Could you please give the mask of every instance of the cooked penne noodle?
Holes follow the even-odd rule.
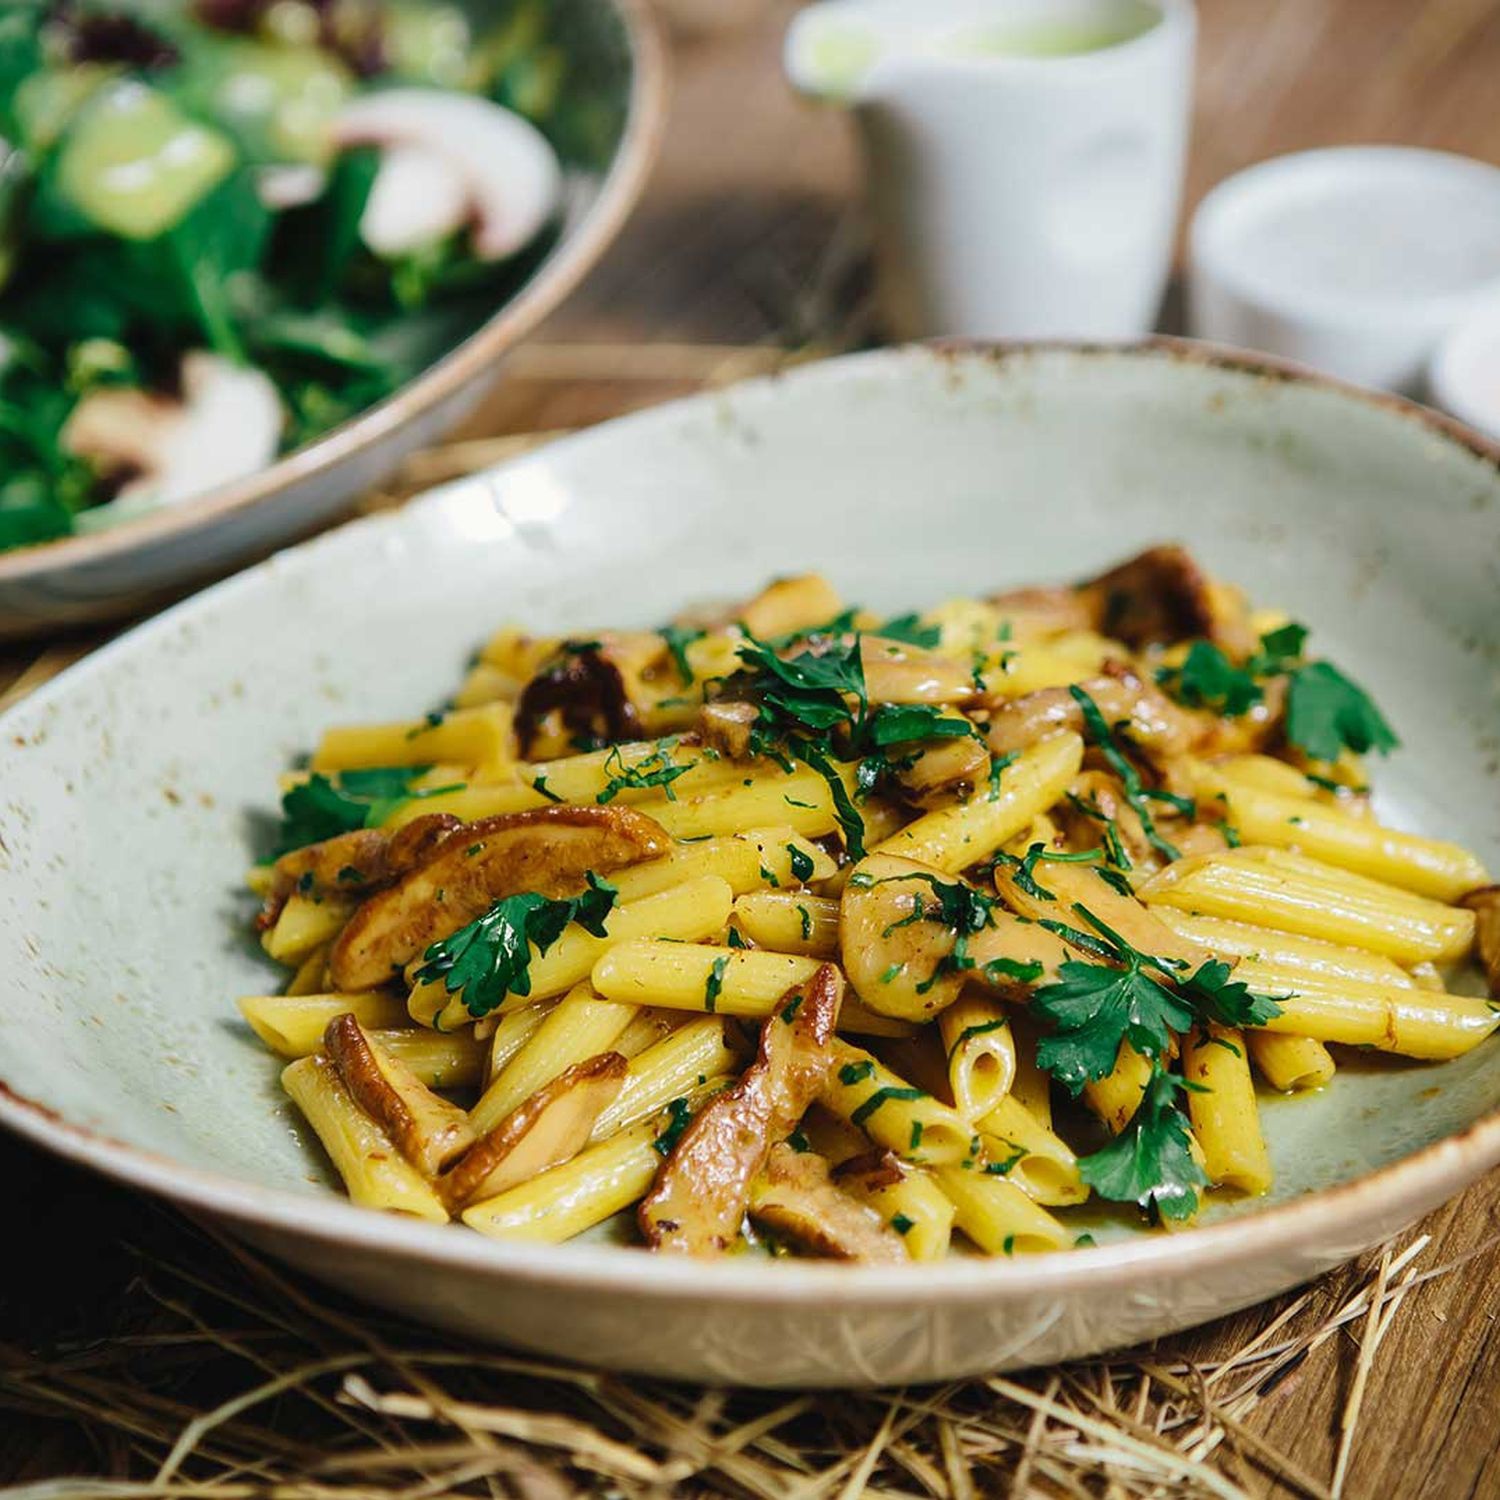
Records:
[[[891,1071],[869,1053],[842,1041],[834,1046],[834,1062],[819,1098],[825,1107],[858,1128],[878,1144],[913,1162],[932,1164],[962,1161],[975,1155],[979,1144],[972,1126],[953,1109]]]
[[[716,877],[703,877],[613,910],[605,923],[606,937],[597,937],[575,925],[566,930],[545,954],[537,955],[530,964],[530,992],[527,996],[509,995],[500,1009],[506,1010],[563,993],[587,977],[599,958],[614,946],[649,934],[693,943],[724,928],[734,899],[727,883]],[[471,1020],[460,994],[450,995],[441,979],[415,985],[407,1002],[411,1016],[420,1023],[450,1030]]]
[[[319,993],[327,987],[327,957],[332,944],[319,944],[304,958],[283,992],[288,996],[301,996]]]
[[[834,875],[837,866],[823,850],[786,826],[749,830],[732,836],[676,846],[667,856],[625,869],[613,881],[622,902],[630,903],[695,878],[716,876],[726,881],[736,896],[769,888],[796,886]],[[800,880],[794,870],[794,865],[805,872]]]
[[[345,993],[246,997],[237,1002],[241,1013],[263,1043],[281,1057],[292,1059],[306,1056],[318,1050],[328,1023],[341,1014],[352,1014],[366,1028],[391,1029],[406,1025],[409,1019],[403,1002],[382,992]]]
[[[759,947],[785,953],[824,958],[834,957],[838,952],[839,929],[839,904],[835,899],[793,891],[768,890],[750,893],[737,898],[731,916],[739,930]]]
[[[592,1138],[599,1140],[658,1111],[675,1098],[686,1096],[713,1079],[734,1071],[742,1055],[724,1021],[709,1015],[685,1023],[630,1059],[623,1086],[615,1099],[603,1110],[594,1124]]]
[[[1090,1194],[1080,1175],[1075,1153],[1045,1124],[1037,1119],[1019,1100],[1007,1094],[977,1124],[984,1152],[991,1168],[1006,1167],[1002,1174],[1036,1201],[1052,1207],[1085,1201]]]
[[[948,1076],[955,1107],[965,1118],[976,1119],[990,1111],[1009,1091],[1016,1073],[1016,1049],[1007,1008],[985,996],[965,994],[937,1018],[946,1056]]]
[[[904,857],[951,874],[985,860],[1030,825],[1036,816],[1059,800],[1080,768],[1084,746],[1078,735],[1063,731],[1023,751],[1001,774],[997,788],[980,790],[969,802],[925,814],[879,845],[876,852]]]
[[[1364,948],[1407,964],[1457,961],[1468,955],[1474,938],[1474,914],[1462,908],[1453,908],[1290,851],[1248,846],[1213,855],[1190,857],[1165,867],[1137,892],[1146,903],[1169,905],[1200,914],[1261,925],[1341,945]]]
[[[464,680],[453,700],[456,708],[465,709],[496,702],[512,702],[519,694],[524,684],[512,675],[482,660],[472,668]]]
[[[327,1057],[315,1054],[288,1064],[281,1074],[282,1086],[312,1128],[343,1181],[352,1201],[370,1207],[387,1209],[436,1222],[447,1222],[448,1213],[422,1175],[404,1159],[387,1133],[359,1109]]]
[[[1336,1070],[1335,1062],[1324,1044],[1311,1038],[1273,1033],[1258,1028],[1245,1032],[1245,1039],[1250,1058],[1256,1069],[1270,1087],[1284,1093],[1308,1091],[1321,1087],[1332,1079]]]
[[[597,993],[612,1000],[682,1010],[717,1012],[728,1015],[764,1018],[785,1000],[788,990],[808,980],[818,968],[819,960],[801,956],[695,943],[641,939],[612,946],[595,965],[591,979]]]
[[[1450,902],[1489,882],[1485,868],[1472,854],[1454,844],[1398,831],[1339,807],[1248,785],[1204,766],[1188,777],[1195,796],[1220,796],[1244,843],[1296,850],[1324,862],[1442,902]]]
[[[292,967],[300,966],[315,950],[326,947],[339,933],[355,910],[356,902],[334,897],[319,899],[295,893],[287,900],[275,922],[262,936],[262,945],[269,958]]]
[[[739,783],[711,789],[695,796],[680,795],[674,800],[645,801],[636,806],[678,839],[732,835],[748,829],[783,823],[807,838],[818,838],[833,832],[839,824],[829,784],[819,772],[807,769],[742,771]],[[846,785],[852,782],[852,772],[846,776]]]
[[[954,1204],[925,1169],[907,1166],[893,1170],[878,1165],[868,1172],[835,1173],[837,1185],[876,1211],[901,1235],[910,1258],[915,1261],[941,1260],[948,1254],[955,1214]]]
[[[487,1045],[466,1033],[443,1034],[408,1025],[395,1029],[374,1029],[366,1024],[371,1042],[406,1067],[415,1078],[430,1089],[455,1090],[477,1087],[483,1082],[487,1065]]]
[[[1112,1133],[1119,1134],[1134,1117],[1152,1073],[1150,1061],[1126,1043],[1121,1046],[1114,1069],[1105,1077],[1085,1083],[1082,1094],[1084,1102]]]
[[[1500,1019],[1489,1001],[1413,988],[1389,987],[1287,972],[1254,960],[1243,960],[1235,974],[1255,990],[1276,997],[1282,1013],[1265,1023],[1265,1029],[1321,1041],[1364,1046],[1415,1058],[1446,1059],[1463,1055],[1492,1033]]]
[[[1012,1016],[1011,1030],[1015,1047],[1015,1071],[1010,1090],[1011,1094],[1039,1124],[1050,1129],[1052,1125],[1052,1093],[1050,1076],[1037,1065],[1036,1046],[1039,1033],[1034,1022],[1023,1013],[1019,1012]]]
[[[1229,962],[1250,957],[1290,971],[1402,987],[1416,987],[1416,978],[1393,960],[1368,950],[1343,946],[1247,923],[1197,915],[1172,906],[1158,905],[1152,907],[1153,915],[1173,932]]]
[[[980,1167],[945,1165],[935,1169],[939,1186],[955,1207],[954,1225],[983,1252],[989,1255],[1044,1252],[1070,1246],[1072,1238],[1062,1224],[1015,1184]]]
[[[474,1130],[481,1136],[494,1128],[511,1111],[574,1064],[609,1050],[638,1014],[638,1006],[601,999],[586,982],[574,987],[548,1014],[525,1043],[488,1086],[469,1116]]]
[[[328,729],[310,761],[311,771],[324,773],[359,769],[451,763],[469,767],[507,763],[514,758],[512,716],[509,704],[494,702],[471,708],[463,708],[412,722],[347,726]]]
[[[555,1244],[569,1240],[638,1202],[648,1192],[662,1159],[655,1143],[668,1121],[655,1117],[620,1131],[521,1184],[462,1210],[463,1223],[490,1237]]]
[[[1182,1043],[1183,1077],[1192,1087],[1186,1100],[1194,1134],[1203,1152],[1203,1166],[1213,1184],[1255,1196],[1268,1191],[1274,1178],[1262,1133],[1243,1033],[1215,1024],[1190,1031]]]
[[[539,1027],[558,1001],[549,1000],[536,1002],[502,1014],[494,1020],[494,1029],[487,1039],[488,1053],[488,1065],[485,1082],[491,1081],[520,1050]]]

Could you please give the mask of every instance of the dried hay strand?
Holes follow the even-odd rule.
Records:
[[[1408,1297],[1426,1281],[1452,1273],[1461,1262],[1422,1269],[1425,1234],[1283,1300],[1233,1352],[1210,1363],[1192,1363],[1158,1347],[1037,1371],[903,1391],[800,1393],[710,1390],[593,1371],[453,1341],[346,1302],[167,1210],[143,1206],[130,1256],[134,1274],[108,1333],[38,1348],[0,1342],[0,1425],[31,1416],[63,1420],[90,1439],[98,1466],[89,1478],[50,1478],[0,1491],[9,1500],[94,1496],[115,1500],[412,1500],[449,1495],[561,1500],[577,1497],[753,1496],[769,1500],[856,1500],[856,1496],[1116,1500],[1169,1496],[1240,1500],[1272,1485],[1310,1500],[1336,1500],[1349,1472],[1363,1396],[1383,1338]],[[1329,1481],[1305,1472],[1252,1430],[1256,1411],[1286,1393],[1314,1359],[1338,1360],[1341,1330],[1362,1331],[1342,1419],[1337,1468]]]

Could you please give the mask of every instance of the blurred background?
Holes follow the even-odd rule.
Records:
[[[467,435],[567,428],[696,387],[709,369],[731,378],[756,364],[743,350],[625,348],[629,344],[848,348],[878,337],[860,195],[860,163],[855,127],[848,112],[802,99],[789,87],[782,64],[783,37],[799,6],[786,0],[657,0],[673,42],[674,84],[666,139],[643,202],[599,268],[513,364],[512,376],[465,428]],[[1500,3],[1484,0],[1198,0],[1199,36],[1185,194],[1176,240],[1179,269],[1192,210],[1217,182],[1267,157],[1316,147],[1378,143],[1429,147],[1500,163],[1500,112],[1493,107],[1500,68]],[[1161,326],[1183,330],[1180,279],[1169,294]]]

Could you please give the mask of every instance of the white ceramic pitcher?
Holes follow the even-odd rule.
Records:
[[[1190,113],[1195,21],[1191,0],[822,0],[798,14],[787,35],[786,68],[796,87],[813,96],[852,106],[862,135],[883,313],[890,334],[900,338],[934,335],[1115,340],[1140,336],[1153,328],[1170,269]]]

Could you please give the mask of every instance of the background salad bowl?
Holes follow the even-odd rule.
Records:
[[[450,0],[442,7],[266,5],[257,0],[142,0],[121,20],[21,6],[0,17],[0,137],[0,199],[0,638],[125,614],[215,575],[329,519],[477,405],[507,352],[571,291],[617,233],[642,188],[664,124],[666,83],[663,42],[645,0]],[[131,152],[158,176],[153,194],[114,191]],[[170,137],[186,164],[175,178],[149,153]],[[273,31],[299,15],[309,17],[310,36]],[[345,12],[378,31],[339,31]]]
[[[44,688],[0,722],[0,1120],[39,1144],[187,1206],[346,1291],[446,1328],[604,1365],[738,1384],[833,1385],[918,1382],[1117,1347],[1212,1318],[1302,1282],[1395,1232],[1500,1161],[1500,1043],[1490,1041],[1455,1063],[1364,1067],[1353,1053],[1323,1092],[1264,1106],[1278,1186],[1268,1201],[1214,1204],[1196,1228],[1165,1235],[1103,1213],[1089,1225],[1096,1249],[887,1268],[736,1257],[706,1264],[652,1256],[601,1240],[555,1247],[505,1243],[357,1208],[340,1199],[232,1000],[264,990],[269,972],[245,931],[244,866],[256,851],[255,811],[278,772],[334,716],[375,720],[420,714],[446,693],[473,646],[506,617],[549,631],[661,622],[687,599],[742,595],[779,570],[819,567],[852,599],[894,609],[1038,578],[1082,576],[1154,539],[1181,537],[1218,574],[1312,622],[1326,648],[1367,684],[1405,740],[1380,777],[1377,796],[1394,822],[1463,841],[1499,865],[1500,472],[1497,452],[1419,409],[1193,346],[908,350],[837,361],[610,424],[273,558],[141,627]]]

